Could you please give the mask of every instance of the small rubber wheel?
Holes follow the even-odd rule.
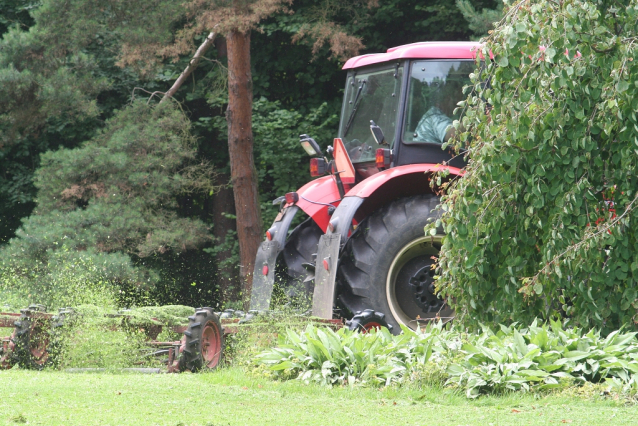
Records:
[[[378,330],[383,327],[387,328],[391,332],[394,327],[386,322],[385,314],[367,308],[366,310],[357,312],[350,320],[346,321],[346,326],[353,331],[358,331],[361,333],[366,333],[374,328]]]
[[[214,369],[218,367],[222,359],[224,344],[224,333],[218,316],[213,312],[212,308],[201,308],[196,311],[195,315],[188,317],[189,323],[187,330],[184,332],[183,347],[179,361],[179,365],[180,371],[189,371],[194,372],[204,369]]]

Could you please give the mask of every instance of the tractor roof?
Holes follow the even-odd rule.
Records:
[[[476,55],[476,49],[482,45],[477,42],[419,42],[388,49],[386,53],[370,54],[354,57],[348,60],[342,68],[347,69],[359,68],[364,66],[386,62],[399,59],[474,59]]]

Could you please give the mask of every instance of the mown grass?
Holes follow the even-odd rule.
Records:
[[[301,332],[307,323],[298,319],[274,319],[272,323],[250,326],[250,332],[235,334],[227,340],[226,366],[214,372],[198,374],[158,375],[118,374],[116,368],[138,366],[141,343],[136,327],[112,329],[114,322],[121,322],[121,318],[111,318],[87,309],[78,309],[78,319],[69,330],[59,368],[92,367],[107,368],[107,373],[72,374],[52,369],[39,372],[16,369],[0,372],[0,425],[32,424],[37,425],[330,425],[527,425],[562,424],[585,425],[638,425],[638,408],[628,396],[604,395],[604,385],[587,385],[554,393],[513,393],[497,396],[483,396],[469,401],[464,391],[424,386],[420,380],[387,387],[354,387],[307,385],[297,380],[278,382],[266,373],[266,366],[255,366],[255,355],[276,342],[273,332],[291,328]],[[157,366],[147,360],[142,366]]]
[[[340,387],[328,388],[315,385],[305,385],[299,381],[279,382],[247,374],[245,368],[231,367],[209,373],[172,375],[167,374],[149,375],[100,373],[86,374],[73,374],[57,371],[34,372],[16,369],[0,372],[0,424],[65,425],[360,425],[542,425],[548,424],[599,425],[638,425],[638,407],[620,399],[601,396],[598,388],[582,388],[546,395],[514,393],[498,397],[486,396],[470,401],[461,393],[445,389],[411,386],[380,388]]]

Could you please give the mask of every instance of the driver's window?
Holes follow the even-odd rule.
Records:
[[[463,86],[470,83],[469,75],[474,69],[474,61],[417,61],[412,64],[410,83],[407,102],[407,109],[403,139],[404,143],[421,143],[426,142],[442,144],[453,135],[452,121],[460,117],[453,114],[457,103],[464,98],[462,91]]]

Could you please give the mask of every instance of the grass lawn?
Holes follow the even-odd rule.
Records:
[[[147,375],[98,373],[72,374],[55,371],[40,372],[13,370],[0,372],[0,424],[63,425],[370,425],[541,425],[549,424],[596,425],[638,425],[638,406],[592,396],[580,397],[566,393],[549,396],[515,394],[498,397],[484,397],[471,401],[449,390],[410,387],[377,389],[325,388],[293,381],[281,383],[247,376],[240,368],[227,368],[211,373],[199,374]]]

